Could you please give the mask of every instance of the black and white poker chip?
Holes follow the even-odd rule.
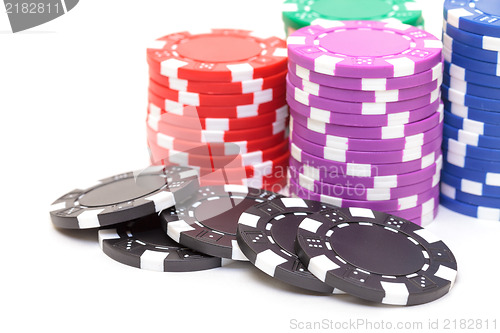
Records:
[[[278,198],[273,200],[260,203],[249,208],[242,213],[239,219],[237,233],[237,241],[243,253],[255,266],[267,274],[280,280],[295,286],[317,292],[332,293],[334,288],[319,280],[307,270],[295,253],[295,242],[299,224],[307,216],[320,211],[335,207],[315,201],[305,200],[298,198]]]
[[[203,186],[188,200],[181,204],[163,211],[160,215],[163,228],[172,239],[185,246],[206,254],[218,257],[244,261],[248,260],[241,251],[236,240],[236,234],[239,217],[246,209],[253,205],[277,198],[282,196],[278,194],[264,190],[238,185]]]
[[[113,259],[123,264],[142,269],[166,272],[183,272],[205,270],[220,267],[223,259],[205,255],[182,246],[174,241],[164,233],[161,227],[159,216],[156,213],[149,216],[116,225],[116,228],[104,228],[99,230],[98,235],[100,245],[104,253]]]
[[[159,166],[157,167],[150,167],[140,172],[130,172],[109,177],[86,189],[76,189],[62,196],[53,203],[50,210],[51,219],[54,225],[61,228],[76,229],[84,229],[100,227],[129,221],[162,211],[185,199],[199,188],[197,173],[192,168],[173,166]]]
[[[362,208],[345,208],[327,210],[308,216],[300,223],[297,233],[296,251],[310,272],[322,281],[345,292],[367,300],[396,305],[412,305],[430,302],[444,296],[453,285],[457,274],[457,263],[451,251],[441,240],[425,229],[411,222],[391,215]]]

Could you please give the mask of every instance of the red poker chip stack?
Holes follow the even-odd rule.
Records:
[[[148,95],[149,99],[147,122],[147,140],[152,164],[179,165],[193,167],[199,171],[202,185],[238,184],[278,191],[286,184],[286,170],[289,155],[287,139],[288,108],[286,102],[287,49],[285,41],[276,37],[260,37],[249,31],[221,29],[199,34],[184,32],[167,35],[156,40],[147,51],[150,78]]]

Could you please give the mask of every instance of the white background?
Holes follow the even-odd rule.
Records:
[[[11,34],[6,15],[0,14],[0,133],[2,164],[0,231],[1,277],[0,288],[0,331],[8,332],[49,330],[53,332],[115,331],[170,332],[202,330],[213,332],[288,331],[290,320],[310,321],[328,319],[339,321],[363,319],[391,321],[422,321],[425,328],[429,320],[463,318],[499,320],[496,302],[500,297],[499,284],[500,223],[474,220],[443,209],[429,229],[444,239],[454,252],[459,264],[459,276],[452,293],[437,301],[423,306],[399,307],[375,305],[347,296],[316,295],[293,288],[273,280],[247,263],[238,263],[222,269],[193,273],[160,273],[145,271],[119,264],[101,253],[95,231],[64,231],[53,228],[47,211],[51,202],[67,191],[117,173],[142,168],[148,163],[145,138],[147,76],[146,47],[151,40],[171,32],[213,27],[246,28],[283,36],[279,1],[261,0],[94,1],[81,1],[71,12],[56,20],[22,33]],[[427,28],[439,36],[442,17],[441,0],[424,0]]]

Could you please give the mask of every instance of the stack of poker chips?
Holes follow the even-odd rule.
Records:
[[[500,2],[476,0],[471,8],[468,1],[445,1],[444,7],[445,21],[443,27],[443,34],[445,65],[444,82],[442,92],[445,109],[444,130],[444,164],[442,176],[441,199],[444,206],[459,213],[478,218],[500,221],[500,56],[500,26],[497,21],[500,10]]]
[[[408,25],[370,21],[331,21],[325,26],[317,25],[299,29],[288,37],[289,72],[287,78],[287,99],[290,110],[290,192],[302,198],[316,200],[342,207],[362,207],[391,213],[419,224],[429,223],[436,217],[439,204],[439,181],[442,164],[441,145],[442,141],[443,109],[439,94],[442,81],[442,42],[425,31]]]
[[[418,27],[423,28],[424,22],[421,5],[413,0],[286,0],[283,5],[282,17],[285,27],[285,31],[288,36],[298,29],[311,25],[327,25],[330,21],[349,20],[366,20],[403,23]]]
[[[149,68],[149,102],[147,123],[148,145],[152,162],[158,164],[189,166],[199,170],[203,185],[236,184],[279,190],[279,186],[286,184],[286,167],[288,163],[288,135],[287,131],[288,113],[285,96],[285,82],[287,58],[285,41],[276,37],[260,37],[248,31],[222,29],[200,34],[181,32],[158,38],[147,52]]]

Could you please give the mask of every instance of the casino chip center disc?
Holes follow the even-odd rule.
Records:
[[[289,36],[287,41],[289,57],[292,62],[312,71],[333,76],[338,76],[360,78],[388,78],[408,76],[423,72],[430,69],[441,62],[442,43],[439,39],[427,32],[409,25],[370,21],[333,21],[326,24],[309,26],[298,30]]]
[[[165,234],[161,227],[158,215],[155,213],[143,218],[119,224],[114,228],[110,228],[100,229],[98,233],[99,242],[103,252],[111,258],[123,264],[142,269],[164,272],[183,272],[205,270],[222,266],[222,259],[209,256],[196,252],[177,243]]]
[[[309,272],[301,262],[295,252],[294,247],[298,225],[308,215],[327,209],[333,208],[333,206],[314,201],[305,200],[298,198],[280,198],[264,202],[250,207],[242,213],[239,219],[237,233],[238,244],[245,255],[255,266],[267,274],[280,280],[298,287],[318,292],[333,292],[333,288],[320,281]]]
[[[113,176],[102,180],[98,183],[86,189],[76,189],[62,196],[52,204],[50,213],[53,224],[57,227],[72,229],[85,229],[116,224],[143,217],[166,209],[185,199],[199,187],[197,173],[192,168],[173,166],[166,167],[160,166],[154,166],[139,172],[130,172]]]
[[[454,282],[457,274],[457,263],[451,251],[440,239],[421,227],[409,221],[384,213],[362,208],[345,208],[323,211],[305,218],[299,226],[297,234],[296,250],[300,258],[311,273],[331,286],[358,297],[371,301],[395,305],[413,305],[426,303],[437,299],[448,293]]]
[[[281,195],[269,191],[238,185],[203,186],[185,202],[162,212],[160,216],[163,228],[172,239],[185,246],[206,254],[218,257],[244,261],[248,260],[239,248],[236,238],[236,234],[239,217],[246,209],[258,203],[282,197]]]

